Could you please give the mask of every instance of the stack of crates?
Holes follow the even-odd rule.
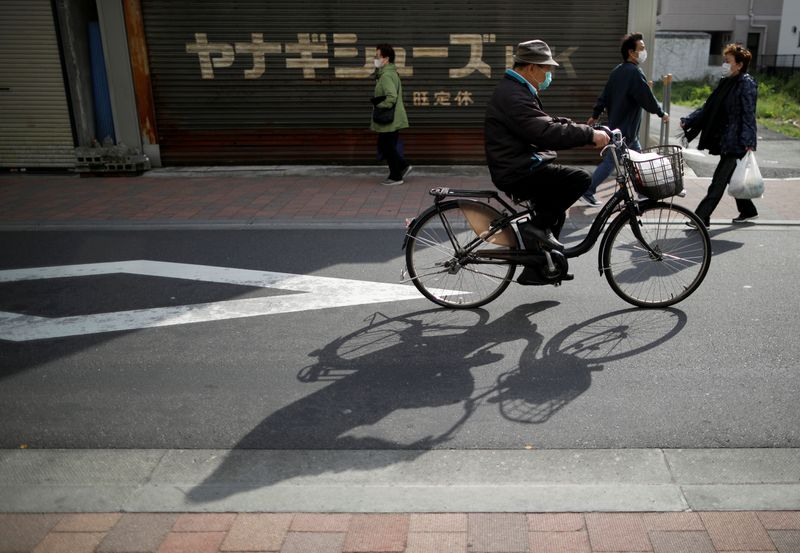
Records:
[[[123,174],[133,173],[138,174],[151,168],[150,161],[148,157],[136,149],[130,148],[123,144],[104,146],[98,144],[91,147],[79,147],[75,149],[76,161],[75,171],[84,174],[106,174],[110,173]]]

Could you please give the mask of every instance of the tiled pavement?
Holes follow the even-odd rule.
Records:
[[[402,552],[414,553],[621,552],[683,553],[776,551],[782,553],[800,553],[800,512],[739,512],[487,514],[473,513],[406,514],[214,513],[208,514],[100,513],[86,514],[0,514],[0,553],[199,553],[228,552],[355,553]],[[419,171],[405,186],[379,187],[376,175],[305,176],[151,176],[84,179],[73,175],[0,174],[0,226],[4,229],[41,227],[131,225],[143,228],[178,225],[363,224],[399,225],[431,203],[427,190],[435,185],[457,188],[488,188],[488,179],[481,175],[434,175]],[[796,179],[768,180],[766,197],[757,201],[763,223],[800,221],[800,183]],[[678,202],[693,208],[703,195],[709,179],[687,178],[688,197]],[[733,201],[725,197],[711,222],[725,225],[736,213]],[[578,205],[570,210],[571,225],[586,225],[595,211]],[[600,197],[606,197],[613,187],[609,182],[601,190]]]
[[[148,553],[280,552],[285,553],[367,553],[390,552],[420,553],[637,552],[667,553],[762,552],[797,553],[800,549],[800,512],[561,513],[530,513],[356,514],[270,513],[162,514],[115,513],[77,514],[0,514],[0,553]]]
[[[349,174],[335,176],[304,175],[296,176],[256,174],[252,176],[157,176],[86,178],[70,175],[0,174],[0,223],[3,227],[55,225],[83,225],[95,227],[125,224],[139,226],[209,224],[266,225],[284,223],[316,225],[359,224],[401,225],[405,219],[416,215],[432,202],[427,190],[436,186],[473,189],[492,188],[487,176],[479,175],[445,175],[427,174],[421,169],[404,185],[392,187],[378,186],[379,175]],[[768,179],[764,198],[755,201],[761,214],[759,222],[800,220],[800,179]],[[684,179],[688,195],[678,202],[693,209],[703,196],[710,179],[697,177]],[[733,199],[725,196],[712,217],[713,224],[728,224],[737,213]],[[586,225],[596,213],[596,209],[577,204],[569,210],[571,224]],[[613,190],[613,182],[609,181],[600,188],[600,199],[607,198]]]

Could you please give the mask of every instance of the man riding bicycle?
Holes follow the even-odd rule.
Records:
[[[540,242],[554,249],[564,249],[557,239],[566,216],[566,210],[584,194],[591,182],[591,175],[582,169],[566,167],[556,164],[557,150],[592,144],[599,149],[608,144],[610,138],[606,133],[564,118],[550,116],[543,109],[539,94],[549,86],[552,79],[552,69],[559,65],[553,58],[549,46],[540,39],[518,44],[515,55],[513,68],[506,71],[503,79],[497,86],[488,104],[485,117],[485,149],[492,180],[496,187],[518,199],[532,200],[536,207],[530,224],[524,227],[523,240],[527,232]],[[524,272],[519,283],[525,283]]]

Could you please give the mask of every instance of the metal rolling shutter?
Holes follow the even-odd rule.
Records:
[[[377,5],[353,0],[296,2],[283,0],[188,1],[143,0],[142,7],[150,60],[162,158],[168,164],[333,162],[361,162],[375,160],[375,135],[368,130],[373,86],[371,65],[376,43],[389,42],[397,51],[410,127],[402,133],[409,158],[418,163],[484,163],[482,120],[486,102],[507,65],[511,49],[520,41],[541,37],[549,43],[562,63],[542,101],[550,113],[585,122],[610,70],[619,62],[618,40],[626,29],[628,2],[617,0],[508,0],[501,2],[439,0],[435,2],[417,0]],[[597,153],[579,149],[565,155],[567,160],[594,159]]]
[[[51,4],[49,0],[3,0],[0,4],[0,117],[2,128],[0,135],[0,166],[10,168],[52,168],[71,167],[75,165],[74,142]]]

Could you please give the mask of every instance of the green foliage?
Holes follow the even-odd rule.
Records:
[[[796,72],[792,75],[784,76],[757,74],[753,76],[759,84],[756,114],[757,122],[767,128],[793,138],[800,138],[800,72]],[[715,84],[705,81],[673,81],[671,95],[672,103],[695,108],[702,106],[705,101],[712,91]],[[654,86],[654,92],[659,99],[663,98],[663,85],[658,81]]]

